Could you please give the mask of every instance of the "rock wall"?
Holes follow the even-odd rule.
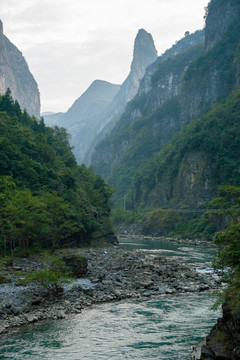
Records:
[[[155,207],[170,206],[182,206],[180,205],[191,207],[200,207],[209,202],[215,193],[215,180],[211,170],[211,165],[206,154],[201,152],[196,151],[185,154],[178,168],[178,172],[173,183],[169,184],[168,172],[162,174],[161,179],[158,183],[155,190],[156,191],[154,199],[154,203]]]
[[[13,98],[18,101],[20,106],[22,110],[26,109],[29,114],[34,116],[38,118],[40,117],[40,97],[38,87],[36,82],[28,67],[27,63],[22,54],[15,45],[13,45],[3,33],[3,26],[1,21],[0,26],[0,93],[4,95],[8,87],[10,88]]]
[[[201,350],[201,354],[200,359],[203,360],[219,359],[220,360],[240,360],[240,340],[239,342],[240,334],[240,311],[236,311],[232,313],[227,303],[223,305],[223,317],[218,319],[217,323],[206,338],[206,342],[202,345]]]
[[[210,50],[222,37],[235,16],[239,13],[239,4],[237,0],[212,0],[209,4],[207,9],[206,20],[205,40],[206,50]]]

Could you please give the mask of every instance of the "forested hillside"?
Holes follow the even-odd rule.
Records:
[[[204,47],[195,44],[186,50],[159,63],[151,77],[145,91],[140,92],[128,105],[123,115],[110,134],[97,146],[93,162],[94,169],[105,178],[107,182],[117,189],[115,200],[120,206],[124,205],[126,209],[161,208],[196,208],[206,206],[209,200],[216,195],[218,184],[237,184],[239,171],[237,141],[239,134],[238,93],[233,94],[240,86],[240,62],[239,49],[240,23],[239,19],[240,3],[234,0],[227,1],[211,1],[207,9],[205,34],[206,40]],[[227,103],[222,102],[229,96]],[[212,109],[213,104],[218,104]]]
[[[0,250],[1,254],[21,249],[26,253],[31,246],[46,247],[53,250],[59,246],[69,246],[87,244],[92,240],[101,238],[111,232],[108,218],[110,210],[109,205],[109,200],[111,193],[111,188],[105,184],[103,180],[89,169],[84,166],[78,166],[71,150],[67,133],[63,128],[50,128],[45,126],[43,120],[38,120],[21,111],[18,103],[12,99],[9,89],[5,95],[0,97],[0,195],[1,199],[0,218]]]

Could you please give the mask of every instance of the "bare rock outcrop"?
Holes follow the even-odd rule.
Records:
[[[26,109],[29,114],[34,116],[38,118],[40,117],[40,97],[39,93],[38,86],[33,76],[30,71],[27,63],[21,52],[17,48],[3,33],[3,24],[0,19],[0,94],[5,94],[6,90],[10,88],[13,98],[18,101],[20,106],[22,110]]]

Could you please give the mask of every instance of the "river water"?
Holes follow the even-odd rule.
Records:
[[[193,294],[169,295],[156,297],[151,299],[131,300],[94,306],[78,315],[54,322],[29,326],[17,332],[7,336],[3,336],[0,340],[0,359],[29,360],[52,360],[56,359],[69,360],[81,360],[86,359],[90,360],[101,359],[107,360],[114,359],[119,360],[126,359],[177,360],[190,359],[191,348],[207,334],[220,314],[209,310],[214,300],[210,294]],[[200,272],[210,271],[210,263],[214,250],[207,247],[179,245],[168,243],[130,240],[122,240],[121,246],[136,248],[140,248],[174,257],[181,261],[193,264]]]

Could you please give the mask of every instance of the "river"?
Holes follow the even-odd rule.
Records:
[[[207,293],[191,293],[193,294],[170,295],[155,297],[150,299],[130,300],[94,306],[78,315],[71,316],[65,319],[47,323],[28,326],[10,335],[2,336],[0,343],[0,359],[29,360],[60,359],[65,360],[102,359],[107,360],[114,359],[118,360],[127,359],[181,360],[190,358],[191,348],[206,335],[220,314],[209,310],[214,299]],[[191,263],[200,271],[210,271],[210,261],[214,253],[212,248],[145,240],[121,240],[121,246],[135,248],[140,248],[174,257],[180,261]]]

